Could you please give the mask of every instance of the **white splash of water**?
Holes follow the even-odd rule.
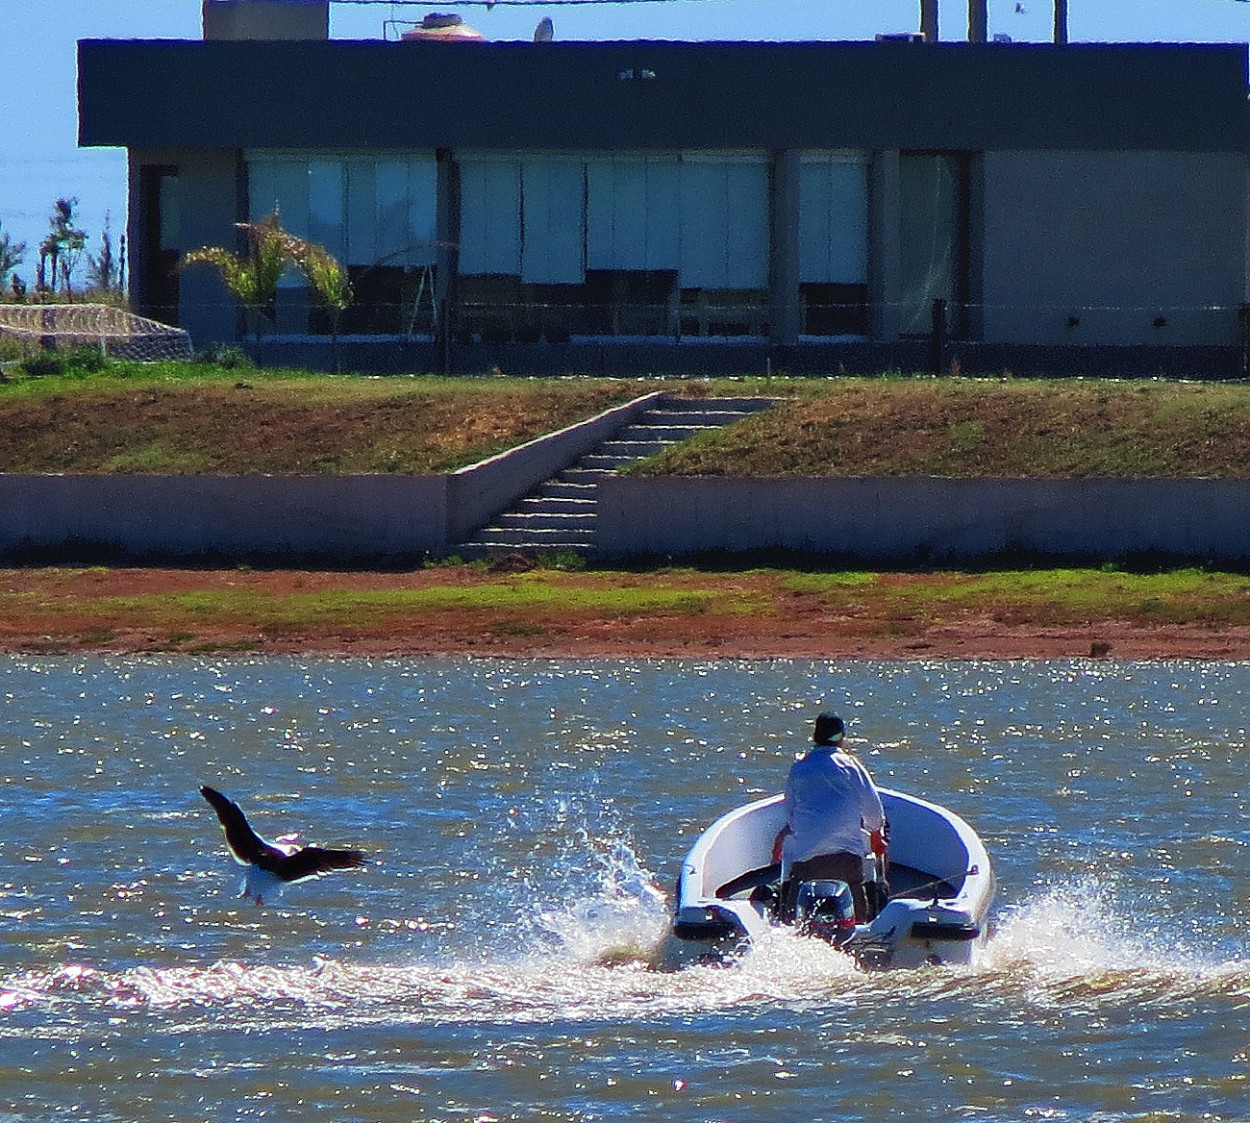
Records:
[[[554,901],[537,892],[531,922],[546,940],[576,962],[617,963],[648,959],[666,929],[669,906],[666,898],[624,834],[597,835],[584,827],[574,831],[556,859],[567,870],[577,870],[577,876],[562,878],[563,894]]]
[[[1113,881],[1087,878],[1051,886],[1006,912],[987,945],[981,966],[984,983],[1022,989],[1024,998],[1042,1004],[1176,1002],[1204,993],[1241,993],[1250,990],[1250,970],[1239,954],[1229,957],[1195,941],[1192,925],[1182,931],[1138,903],[1124,898]]]
[[[1053,885],[1006,912],[987,947],[986,966],[1003,970],[1025,965],[1055,976],[1079,976],[1103,971],[1174,966],[1178,949],[1153,945],[1144,930],[1151,918],[1129,916],[1119,906],[1113,886],[1088,877],[1072,883]]]

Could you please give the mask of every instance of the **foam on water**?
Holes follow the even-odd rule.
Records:
[[[1135,1003],[1183,1003],[1208,994],[1250,998],[1250,964],[1239,949],[1217,948],[1200,942],[1196,929],[1182,930],[1122,893],[1114,881],[1090,877],[1052,885],[1003,913],[987,946],[979,971],[988,987],[1008,985],[1033,1004],[1065,1007]]]
[[[542,1023],[685,1015],[757,1004],[775,1006],[965,998],[1064,1009],[1187,1002],[1207,995],[1250,1004],[1250,965],[1240,958],[1220,959],[1170,939],[1152,918],[1127,911],[1111,886],[1092,880],[1050,886],[1002,914],[980,964],[972,968],[933,968],[866,975],[847,956],[822,943],[777,929],[731,967],[694,967],[672,974],[649,970],[647,964],[664,931],[668,906],[624,838],[584,838],[582,857],[596,856],[599,891],[562,904],[536,900],[518,919],[512,952],[436,963],[357,963],[345,956],[281,965],[226,960],[204,966],[143,966],[122,971],[71,963],[0,979],[0,1012],[39,1010],[49,1014],[81,1002],[110,1010],[179,1009],[213,1011],[231,1021],[379,1023],[448,1022]]]

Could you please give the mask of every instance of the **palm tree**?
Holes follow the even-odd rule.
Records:
[[[337,259],[322,246],[288,234],[288,252],[291,259],[305,275],[317,298],[326,309],[330,320],[333,370],[339,372],[339,360],[337,342],[342,315],[351,303],[354,295],[346,270]]]
[[[282,229],[277,210],[258,223],[236,223],[236,227],[245,233],[247,242],[246,253],[238,254],[221,247],[205,246],[187,253],[181,263],[183,268],[197,264],[208,264],[217,268],[224,283],[243,309],[254,333],[257,358],[259,362],[263,316],[272,323],[276,321],[275,301],[279,279],[292,263],[289,244],[291,236]]]
[[[324,247],[285,231],[281,225],[279,211],[257,223],[236,223],[247,236],[247,253],[239,255],[219,247],[203,247],[186,254],[181,265],[210,264],[218,269],[224,283],[244,309],[251,322],[259,362],[263,316],[272,323],[276,321],[276,292],[281,275],[290,267],[296,267],[304,274],[317,297],[327,310],[330,318],[334,369],[338,370],[337,338],[342,315],[354,298],[346,270]]]

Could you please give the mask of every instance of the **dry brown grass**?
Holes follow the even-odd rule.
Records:
[[[609,380],[385,379],[287,377],[249,370],[241,375],[163,379],[107,376],[78,382],[58,379],[38,387],[0,387],[0,470],[15,473],[271,473],[275,474],[434,473],[451,470],[591,415],[639,393],[635,384]]]
[[[743,476],[908,475],[1011,478],[1030,477],[1207,477],[1244,478],[1250,474],[1250,388],[1243,384],[1097,380],[845,379],[797,387],[801,399],[674,451],[643,468],[649,474]]]

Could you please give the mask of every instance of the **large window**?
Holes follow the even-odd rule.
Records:
[[[582,161],[555,157],[466,156],[460,160],[460,206],[458,334],[492,341],[562,339],[585,326],[579,322],[585,298],[581,288],[585,277],[584,170]]]
[[[675,154],[608,157],[466,155],[460,158],[460,293],[462,334],[487,338],[563,338],[571,334],[657,335],[766,334],[767,328],[770,229],[768,164],[763,154]]]
[[[593,158],[586,162],[587,298],[591,311],[585,329],[597,334],[647,335],[674,335],[676,331],[677,275],[680,258],[680,165],[675,155],[643,157]]]
[[[770,243],[769,167],[763,158],[752,154],[700,154],[683,156],[681,168],[680,275],[683,335],[764,335],[768,331]]]
[[[958,153],[903,153],[900,163],[900,264],[902,295],[901,333],[926,334],[932,330],[934,301],[939,298],[947,302],[950,328],[957,337],[964,334],[969,287],[968,210],[968,159]]]
[[[866,156],[857,153],[807,152],[801,156],[799,191],[799,266],[801,330],[804,334],[822,336],[868,334],[868,166]]]
[[[278,210],[284,229],[322,245],[348,267],[356,298],[344,321],[344,330],[369,333],[428,332],[432,326],[434,269],[437,259],[436,221],[437,171],[433,156],[319,157],[248,154],[249,215],[254,222]],[[290,272],[283,280],[284,289],[302,290],[303,278]],[[314,330],[325,330],[314,309],[309,326]],[[285,326],[294,328],[298,325],[288,316]]]

